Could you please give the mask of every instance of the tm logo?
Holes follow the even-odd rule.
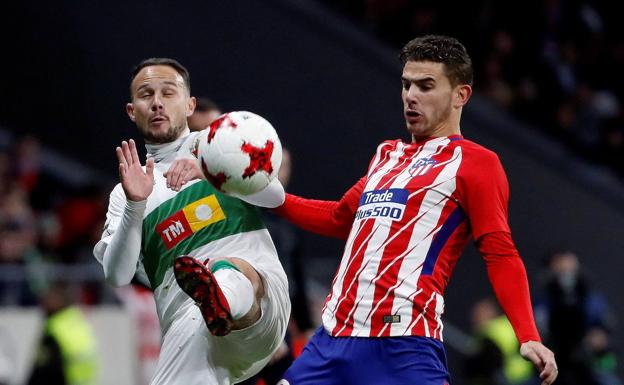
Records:
[[[184,226],[183,225],[181,221],[175,221],[166,228],[162,229],[162,233],[167,239],[167,241],[171,242],[180,235],[185,232]]]

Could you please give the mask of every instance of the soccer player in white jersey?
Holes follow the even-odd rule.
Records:
[[[346,240],[345,250],[322,314],[323,324],[285,375],[280,385],[446,385],[451,383],[442,342],[443,332],[444,292],[454,267],[466,243],[473,237],[486,263],[489,277],[499,301],[513,326],[520,344],[520,354],[534,364],[544,385],[552,384],[558,374],[553,353],[542,344],[533,317],[525,268],[512,241],[507,218],[508,184],[497,154],[461,137],[460,120],[462,109],[472,94],[472,64],[464,46],[454,38],[432,35],[413,39],[401,50],[404,116],[412,141],[391,140],[380,143],[365,175],[338,201],[318,201],[287,194],[285,203],[277,211],[304,229]]]
[[[199,167],[191,152],[197,132],[190,133],[186,120],[195,107],[195,98],[191,97],[188,71],[174,59],[154,58],[141,62],[132,74],[131,99],[126,111],[145,139],[148,155],[145,167],[141,165],[134,141],[124,142],[116,150],[121,181],[111,193],[105,228],[100,242],[95,246],[94,254],[103,267],[106,280],[116,286],[128,284],[134,277],[153,290],[163,336],[160,359],[151,385],[223,385],[241,381],[259,371],[268,361],[283,339],[287,326],[290,310],[286,277],[268,232],[259,217],[258,206],[273,207],[280,205],[284,198],[283,189],[277,180],[260,192],[241,199],[221,194],[201,177]]]

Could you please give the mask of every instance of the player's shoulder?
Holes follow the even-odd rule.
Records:
[[[199,130],[201,131],[193,131],[188,134],[185,138],[184,143],[183,141],[183,146],[191,143],[199,137],[204,130]]]
[[[490,149],[485,147],[482,145],[470,140],[466,139],[454,141],[454,143],[462,148],[463,159],[470,160],[472,159],[477,160],[481,160],[500,161],[497,153]]]
[[[399,143],[403,143],[403,140],[399,138],[395,139],[388,139],[383,141],[378,145],[381,146],[391,146],[396,147]]]
[[[201,134],[204,130],[199,131],[194,131],[187,135],[179,150],[178,154],[183,154],[183,158],[191,155],[196,158],[197,151]]]
[[[388,139],[390,140],[385,140],[378,144],[377,149],[379,151],[385,149],[389,150],[394,149],[401,143],[403,142],[402,139]]]

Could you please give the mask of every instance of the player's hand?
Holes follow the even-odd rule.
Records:
[[[151,158],[146,161],[146,169],[144,172],[139,159],[134,140],[130,139],[129,142],[123,141],[120,147],[116,147],[116,152],[119,163],[119,171],[121,183],[127,199],[131,201],[141,201],[146,199],[151,193],[153,189],[154,181],[153,171],[154,167],[154,162]]]
[[[527,360],[532,362],[539,372],[539,376],[542,381],[541,385],[549,385],[553,383],[558,375],[558,371],[553,351],[551,351],[539,342],[533,341],[527,341],[520,346],[520,355]]]
[[[199,161],[196,159],[177,159],[172,164],[168,170],[164,175],[167,179],[167,187],[168,187],[175,191],[179,191],[187,182],[197,179],[203,179],[204,176],[200,168]]]

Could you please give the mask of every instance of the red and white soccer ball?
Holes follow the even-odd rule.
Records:
[[[247,195],[263,190],[277,175],[282,161],[282,147],[278,136],[273,126],[264,118],[256,114],[245,111],[236,111],[224,114],[216,120],[198,136],[194,151],[200,162],[203,174],[214,187],[223,192]]]

